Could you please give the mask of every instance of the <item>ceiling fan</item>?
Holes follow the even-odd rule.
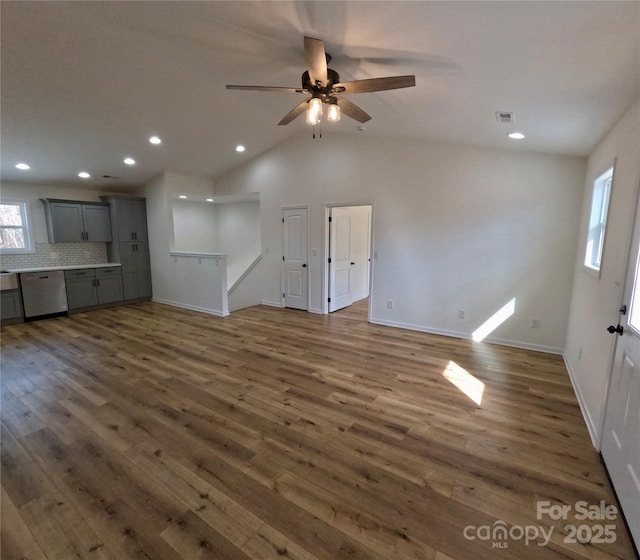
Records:
[[[264,86],[227,85],[226,89],[284,92],[311,94],[290,111],[278,124],[287,125],[304,112],[307,111],[307,124],[315,125],[319,123],[321,117],[323,104],[328,106],[327,120],[334,122],[339,121],[341,112],[360,123],[365,123],[372,117],[359,107],[341,95],[344,94],[367,93],[415,86],[415,75],[410,75],[365,79],[346,82],[341,82],[338,73],[326,65],[331,61],[331,56],[325,52],[323,41],[304,36],[304,47],[308,70],[302,74],[302,88]]]

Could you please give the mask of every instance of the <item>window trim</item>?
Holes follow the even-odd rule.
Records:
[[[591,183],[591,190],[590,203],[587,218],[587,228],[582,259],[583,270],[587,273],[599,279],[601,276],[602,266],[605,256],[605,246],[607,229],[611,204],[611,197],[614,185],[616,163],[617,157],[601,168]],[[587,263],[587,257],[589,253],[590,230],[597,225],[604,228],[601,235],[601,243],[602,247],[600,255],[600,260],[598,268]],[[604,196],[597,201],[600,206],[600,219],[599,224],[592,225],[592,214],[593,214],[596,190],[600,185],[601,181],[609,179],[602,179],[610,173],[610,185],[608,189],[607,199],[604,201]],[[606,208],[602,202],[606,202]],[[604,217],[604,223],[601,221]]]
[[[29,202],[24,200],[0,200],[0,204],[11,205],[18,205],[20,208],[22,220],[22,228],[24,233],[25,247],[23,248],[0,248],[0,255],[5,255],[28,254],[36,252],[33,236],[31,215]]]

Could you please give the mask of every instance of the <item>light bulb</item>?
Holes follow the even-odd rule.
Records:
[[[339,122],[340,120],[341,113],[340,112],[340,107],[336,104],[338,103],[334,103],[330,104],[328,109],[327,120],[330,122]]]
[[[307,112],[307,118],[306,122],[311,125],[315,125],[319,123],[322,113],[322,102],[319,98],[313,97],[309,102],[309,106]]]

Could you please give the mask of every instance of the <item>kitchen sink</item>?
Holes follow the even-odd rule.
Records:
[[[18,278],[16,273],[11,273],[7,271],[0,271],[0,290],[3,291],[10,290],[14,290],[18,288]]]

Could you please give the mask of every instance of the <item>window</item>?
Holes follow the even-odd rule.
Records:
[[[2,202],[0,205],[0,252],[5,253],[21,253],[32,252],[31,235],[30,236],[27,206],[27,202]]]
[[[588,271],[594,272],[599,276],[603,254],[607,218],[614,168],[612,165],[594,181],[591,207],[584,265]]]

